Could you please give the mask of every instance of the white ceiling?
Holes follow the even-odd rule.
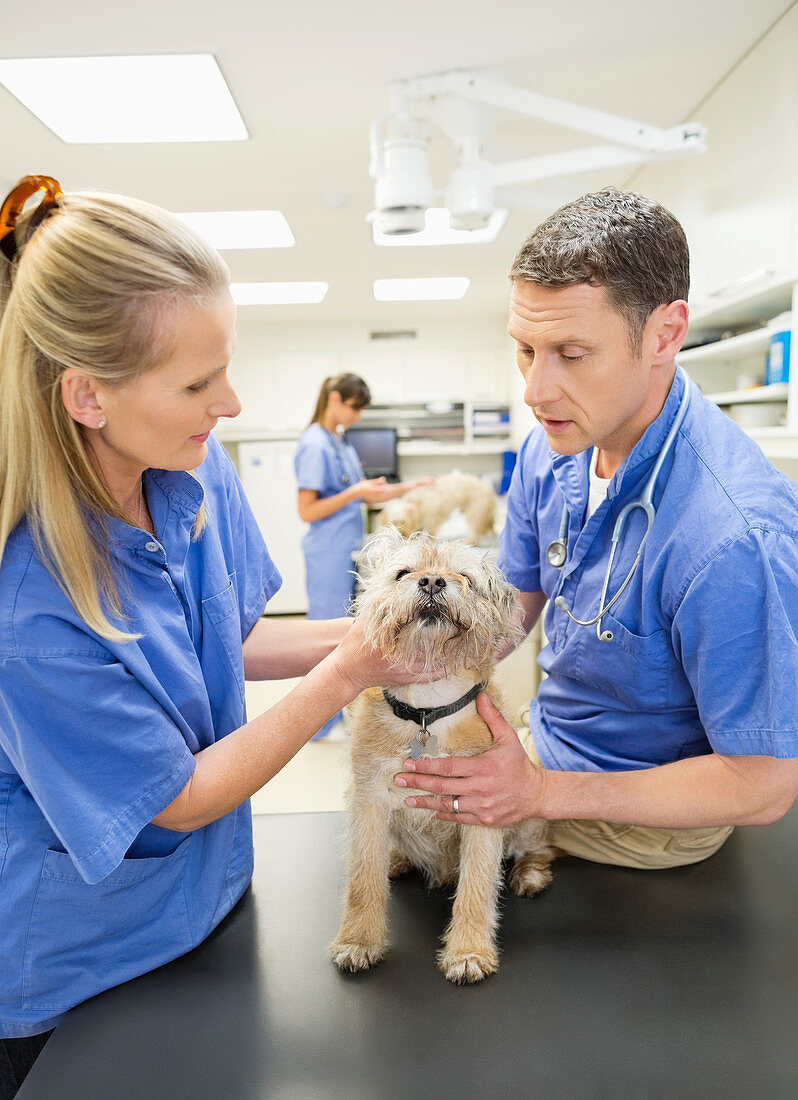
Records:
[[[222,68],[251,135],[247,142],[132,146],[65,145],[0,86],[0,190],[4,195],[21,175],[36,172],[57,176],[65,189],[102,188],[135,195],[175,210],[279,208],[285,213],[298,243],[293,249],[226,252],[234,281],[327,280],[331,289],[320,306],[260,307],[269,322],[303,325],[354,320],[369,328],[402,326],[430,318],[501,317],[506,307],[506,273],[517,246],[529,230],[554,206],[514,210],[495,244],[422,248],[376,248],[364,217],[373,206],[373,184],[368,175],[368,129],[371,119],[387,109],[388,82],[453,69],[469,69],[526,88],[665,127],[700,117],[700,102],[791,5],[783,0],[730,4],[728,0],[469,0],[405,0],[400,4],[375,0],[296,0],[282,4],[252,0],[139,0],[126,4],[104,0],[76,0],[71,4],[46,3],[4,19],[0,56],[16,57],[189,52],[213,52]],[[493,160],[530,156],[593,143],[597,140],[507,114],[488,139],[486,155]],[[374,302],[373,279],[417,275],[468,275],[473,284],[463,301],[412,305]],[[567,186],[583,190],[626,180],[627,170],[571,177]],[[446,182],[436,169],[451,162],[451,146],[442,138],[431,159],[435,184]],[[340,209],[330,208],[329,195],[343,198]]]

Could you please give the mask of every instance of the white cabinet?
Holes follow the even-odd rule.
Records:
[[[301,547],[301,540],[306,527],[299,518],[297,507],[297,490],[293,462],[296,440],[285,441],[241,442],[237,448],[238,469],[243,487],[271,556],[283,578],[282,588],[268,603],[267,610],[269,614],[305,613],[307,609],[304,558]]]
[[[791,310],[791,343],[793,364],[797,355],[795,327],[798,322],[798,285],[792,275],[767,275],[737,288],[736,292],[710,298],[692,311],[687,343],[694,345],[679,353],[678,360],[706,395],[717,402],[755,439],[770,458],[798,458],[798,369],[793,365],[789,382],[763,385],[765,367],[772,336],[785,326],[777,318]]]

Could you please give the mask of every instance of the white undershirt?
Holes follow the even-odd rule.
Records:
[[[589,473],[589,495],[586,519],[589,519],[599,506],[605,500],[608,487],[612,478],[601,478],[596,473],[598,450],[594,446],[591,459]]]

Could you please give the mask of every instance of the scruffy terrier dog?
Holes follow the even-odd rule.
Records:
[[[423,531],[435,535],[443,524],[456,509],[461,509],[468,526],[470,542],[477,543],[486,535],[493,534],[496,514],[496,496],[491,487],[477,477],[455,471],[437,479],[433,484],[420,486],[407,492],[404,496],[388,502],[382,511],[380,521],[383,525],[392,524],[405,536],[417,531]]]
[[[523,632],[513,589],[477,550],[461,542],[438,540],[423,533],[404,539],[394,528],[384,528],[368,542],[359,563],[367,572],[354,611],[365,622],[367,641],[391,661],[407,665],[419,661],[427,670],[447,668],[446,679],[386,689],[368,688],[350,707],[352,780],[348,796],[348,887],[341,925],[330,954],[342,970],[365,971],[384,957],[388,948],[386,911],[390,878],[415,868],[425,875],[431,887],[457,885],[452,914],[437,961],[446,978],[457,984],[479,981],[499,968],[496,939],[503,856],[516,858],[508,880],[516,894],[532,896],[549,884],[552,853],[546,843],[546,824],[533,818],[507,830],[437,820],[433,812],[405,807],[406,792],[392,783],[407,756],[469,756],[489,749],[493,735],[476,710],[477,691],[485,689],[496,706],[501,706],[500,692],[492,678],[496,651],[508,640],[518,641]]]

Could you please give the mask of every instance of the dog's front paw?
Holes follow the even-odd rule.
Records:
[[[383,959],[387,952],[387,943],[373,943],[343,942],[336,940],[331,946],[330,950],[332,959],[339,969],[354,972],[367,970]]]
[[[499,961],[497,952],[489,946],[483,950],[466,953],[457,953],[444,949],[439,956],[439,967],[448,980],[459,985],[478,982],[498,971]]]

